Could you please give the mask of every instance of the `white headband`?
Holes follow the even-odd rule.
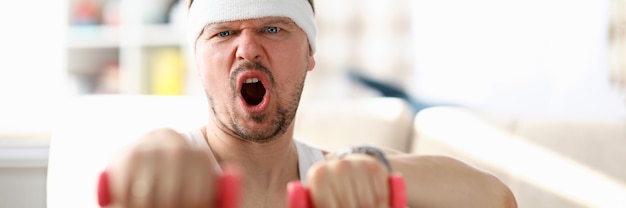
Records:
[[[193,51],[195,51],[195,42],[206,25],[214,23],[233,21],[275,16],[284,17],[288,17],[306,33],[312,51],[315,52],[316,48],[316,35],[317,31],[313,9],[307,0],[194,0],[189,10],[188,19],[188,42]]]

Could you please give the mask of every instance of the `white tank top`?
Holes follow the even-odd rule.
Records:
[[[297,140],[293,140],[296,146],[296,150],[298,155],[298,162],[300,178],[302,184],[306,184],[306,175],[309,169],[314,163],[325,160],[325,158],[322,151],[316,148],[310,146]],[[182,134],[192,146],[203,149],[213,155],[213,154],[200,129],[196,129]],[[217,161],[213,161],[215,162],[217,171],[221,173],[221,169]]]

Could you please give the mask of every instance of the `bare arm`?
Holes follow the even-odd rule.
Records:
[[[410,208],[411,207],[499,207],[516,208],[517,206],[515,198],[511,190],[496,177],[488,173],[481,171],[453,158],[442,156],[433,156],[411,155],[385,149],[389,160],[395,172],[399,172],[403,175],[406,185]]]

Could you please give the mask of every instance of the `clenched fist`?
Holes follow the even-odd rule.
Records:
[[[359,207],[390,207],[389,176],[388,169],[374,157],[361,154],[351,154],[339,159],[331,159],[325,162],[314,165],[309,171],[307,175],[307,185],[309,189],[313,206],[329,208],[338,207],[344,208]]]
[[[218,187],[215,161],[212,155],[200,149],[195,148],[188,144],[184,137],[174,130],[162,128],[149,132],[128,148],[112,161],[107,169],[109,181],[111,201],[110,205],[114,207],[135,208],[184,207],[213,207],[216,203],[216,194]]]

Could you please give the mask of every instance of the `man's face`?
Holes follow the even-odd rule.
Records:
[[[315,64],[305,33],[290,19],[285,17],[268,17],[264,18],[211,24],[206,26],[196,42],[196,57],[198,69],[208,97],[212,112],[217,120],[218,126],[228,133],[246,140],[256,142],[266,142],[271,141],[284,133],[292,124],[300,98],[307,71],[312,70]]]

